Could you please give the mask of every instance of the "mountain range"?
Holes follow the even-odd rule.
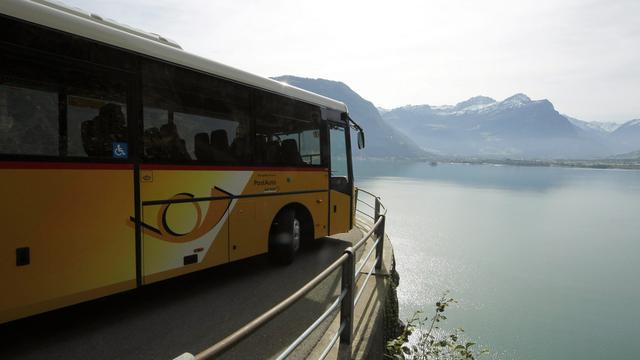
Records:
[[[632,120],[620,126],[610,123],[589,123],[559,113],[549,100],[532,100],[524,94],[516,94],[502,101],[497,101],[489,97],[477,96],[454,105],[434,106],[427,105],[405,106],[383,112],[383,119],[407,134],[412,134],[412,138],[424,149],[441,155],[452,156],[491,158],[542,159],[587,159],[600,158],[640,149],[640,121]]]
[[[614,123],[582,121],[560,113],[549,100],[533,100],[524,94],[516,94],[501,101],[484,96],[476,96],[455,105],[411,105],[390,109],[376,108],[371,102],[364,99],[342,82],[320,79],[310,79],[287,75],[274,78],[294,86],[342,101],[348,106],[351,117],[362,125],[366,132],[367,148],[358,155],[368,157],[403,157],[407,158],[464,157],[495,159],[593,159],[621,156],[625,158],[635,155],[640,149],[640,119],[629,121],[621,125]]]

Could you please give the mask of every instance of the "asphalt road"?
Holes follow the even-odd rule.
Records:
[[[285,298],[303,285],[336,259],[350,243],[336,238],[323,238],[318,245],[302,249],[293,264],[286,266],[271,265],[266,256],[260,256],[162,282],[131,291],[6,324],[0,326],[0,359],[171,359],[185,352],[197,353],[231,333]],[[338,274],[325,280],[321,286],[224,356],[230,359],[257,359],[270,358],[281,351],[321,314],[340,285]],[[343,238],[351,240],[359,234],[357,229]]]

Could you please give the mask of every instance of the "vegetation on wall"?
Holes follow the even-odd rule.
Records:
[[[434,314],[431,318],[427,316],[423,317],[421,312],[416,313],[407,323],[402,333],[397,337],[387,342],[385,354],[385,358],[390,359],[435,360],[473,360],[478,359],[489,352],[487,349],[478,348],[476,343],[466,340],[463,334],[464,330],[458,327],[452,331],[441,331],[440,324],[448,318],[444,314],[447,308],[456,301],[445,292],[436,303]]]

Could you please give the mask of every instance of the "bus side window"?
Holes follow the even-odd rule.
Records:
[[[4,61],[5,66],[0,69],[0,154],[84,158],[97,158],[110,159],[114,157],[113,152],[114,144],[126,143],[128,139],[126,111],[126,101],[125,82],[110,72],[77,70],[70,64],[50,61],[47,65],[40,62],[31,62],[27,56],[19,60],[8,56]],[[127,159],[126,151],[117,159]]]
[[[292,166],[322,165],[320,134],[320,109],[316,106],[300,102],[277,95],[265,93],[258,93],[254,112],[256,116],[256,141],[257,159],[259,163]],[[264,139],[268,139],[265,144]]]
[[[249,106],[249,90],[237,84],[174,66],[148,61],[143,64],[143,98],[144,148],[145,159],[149,161],[216,163],[245,162],[252,159],[252,142],[248,135],[251,127],[251,120]],[[172,129],[167,137],[162,128]],[[159,137],[156,136],[155,128],[159,128]]]
[[[57,92],[32,88],[25,84],[15,81],[8,83],[0,84],[0,154],[23,155],[46,155],[59,156],[58,97]]]

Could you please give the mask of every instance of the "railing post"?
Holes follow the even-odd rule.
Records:
[[[354,192],[354,202],[355,206],[354,211],[356,207],[357,208],[358,199],[359,191],[358,187],[355,187]]]
[[[377,261],[375,267],[377,271],[381,270],[383,261],[382,256],[383,258],[384,241],[385,235],[385,231],[386,215],[381,215],[382,219],[378,229],[377,234],[379,240],[376,247],[376,255]]]
[[[380,216],[380,201],[378,197],[375,197],[375,204],[374,211],[375,209],[374,216],[374,224],[377,222]]]
[[[339,351],[340,354],[346,358],[351,358],[351,347],[353,332],[354,295],[355,283],[355,254],[353,248],[349,247],[345,251],[348,255],[347,261],[342,266],[342,278],[341,287],[342,291],[346,291],[346,294],[341,303],[340,320],[341,328],[344,324],[344,328],[340,336],[341,345],[346,347]]]
[[[352,212],[350,216],[351,216],[352,226],[355,226],[356,222],[356,217],[358,205],[358,199],[359,191],[358,187],[355,187],[354,190],[354,196]]]

